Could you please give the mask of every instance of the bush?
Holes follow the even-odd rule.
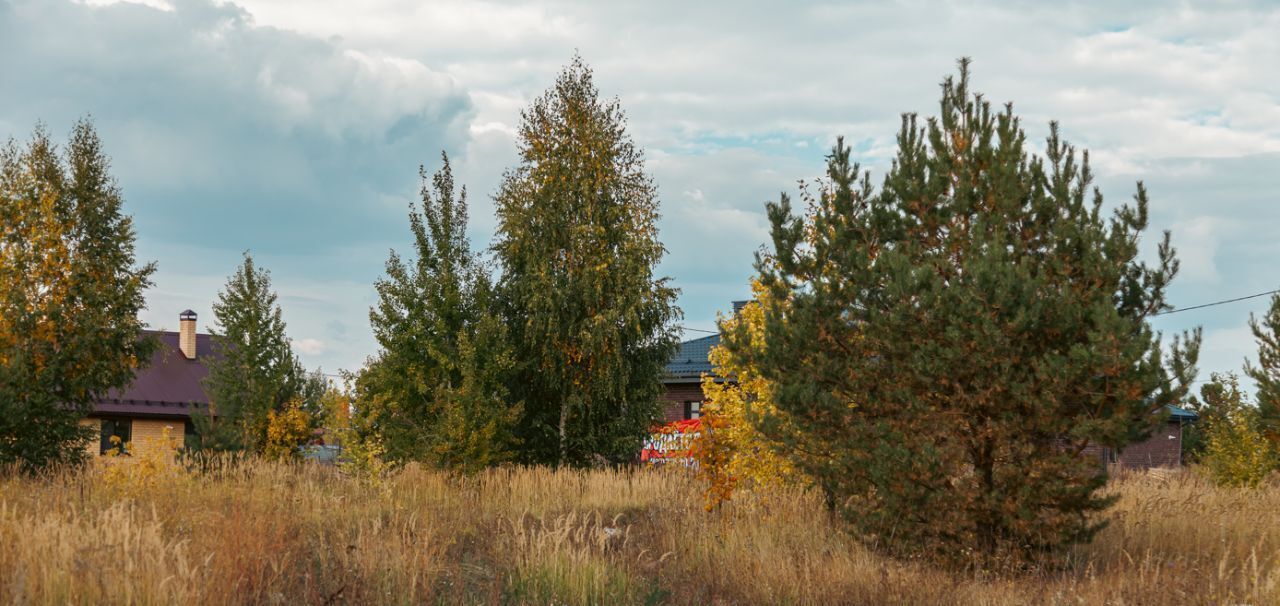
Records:
[[[1200,460],[1211,479],[1220,486],[1257,487],[1276,466],[1276,453],[1262,430],[1260,416],[1257,409],[1248,402],[1239,388],[1238,381],[1234,374],[1220,375],[1214,374],[1211,382],[1201,391],[1207,394],[1212,393],[1215,397],[1206,399],[1206,403],[1212,403],[1205,420],[1212,422],[1204,428],[1204,451]]]

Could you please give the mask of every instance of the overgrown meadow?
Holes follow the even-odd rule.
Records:
[[[991,572],[947,573],[920,563],[887,560],[854,540],[826,512],[818,495],[788,490],[739,495],[710,514],[704,509],[703,484],[682,469],[554,470],[543,468],[499,468],[464,478],[412,465],[379,478],[348,475],[333,467],[256,461],[212,467],[199,475],[157,462],[103,460],[78,471],[51,472],[35,477],[7,472],[0,481],[0,602],[15,604],[181,603],[186,604],[891,604],[1274,604],[1280,600],[1280,486],[1245,489],[1217,488],[1192,473],[1122,476],[1108,485],[1121,499],[1106,515],[1112,522],[1091,544],[1075,548],[1063,569],[1004,574]]]

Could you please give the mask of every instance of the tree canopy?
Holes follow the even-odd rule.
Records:
[[[1258,361],[1256,365],[1246,359],[1245,374],[1256,382],[1257,390],[1257,400],[1259,422],[1264,433],[1273,443],[1280,445],[1280,295],[1274,295],[1271,300],[1267,313],[1261,318],[1256,318],[1251,314],[1249,323],[1251,331],[1258,345]]]
[[[298,410],[311,409],[322,395],[324,390],[323,376],[307,374],[292,351],[277,295],[272,288],[270,272],[258,266],[250,254],[245,252],[240,266],[228,280],[212,306],[216,324],[210,329],[213,339],[213,352],[205,361],[210,371],[203,385],[210,399],[210,408],[205,411],[193,411],[193,420],[200,438],[200,448],[214,450],[246,450],[261,452],[267,444],[270,413],[284,411],[293,399]]]
[[[421,207],[410,207],[409,220],[415,256],[406,261],[393,251],[386,265],[386,277],[376,283],[379,299],[369,316],[381,350],[359,375],[355,385],[361,404],[355,429],[366,439],[378,439],[389,458],[396,461],[415,460],[468,471],[510,460],[514,455],[512,429],[520,407],[509,398],[506,383],[513,361],[505,324],[497,313],[494,290],[486,268],[472,253],[466,236],[467,206],[465,187],[457,192],[448,158],[442,154],[442,168],[429,179],[422,168]]]
[[[499,226],[494,250],[502,272],[499,289],[518,364],[510,379],[511,394],[525,405],[518,429],[525,462],[577,465],[633,460],[646,433],[659,418],[660,376],[677,343],[675,289],[653,273],[665,249],[657,238],[658,201],[655,186],[644,168],[643,154],[626,133],[624,115],[617,100],[601,101],[589,68],[576,56],[551,87],[523,112],[519,136],[520,164],[507,173],[496,197]]]
[[[944,80],[939,116],[922,121],[914,114],[903,115],[896,156],[877,192],[840,140],[829,155],[826,177],[816,189],[802,189],[809,217],[795,215],[788,195],[768,205],[773,249],[757,258],[758,279],[770,294],[764,307],[762,349],[744,325],[728,327],[723,346],[739,358],[752,361],[771,386],[777,413],[761,427],[805,455],[794,459],[869,542],[910,553],[977,554],[983,559],[1032,557],[1091,537],[1102,526],[1092,515],[1112,502],[1098,492],[1106,477],[1098,460],[1082,455],[1091,444],[1117,448],[1148,435],[1164,419],[1163,408],[1185,396],[1198,347],[1198,332],[1174,340],[1175,355],[1166,357],[1148,319],[1167,307],[1164,294],[1179,266],[1166,231],[1153,266],[1139,259],[1139,241],[1148,224],[1147,190],[1139,182],[1133,201],[1105,214],[1087,157],[1062,140],[1053,123],[1042,156],[1032,155],[1011,103],[998,110],[970,89],[967,59],[957,77]],[[797,428],[799,439],[777,429],[784,425]]]
[[[77,122],[64,149],[59,151],[41,126],[24,147],[11,140],[0,151],[0,465],[16,462],[28,469],[83,459],[89,430],[79,424],[100,396],[129,384],[139,368],[148,363],[157,343],[144,337],[138,315],[145,305],[143,295],[156,266],[135,263],[133,220],[123,213],[123,195],[110,173],[110,162],[90,121]]]

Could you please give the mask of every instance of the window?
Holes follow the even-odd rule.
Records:
[[[107,418],[102,420],[100,434],[100,454],[105,454],[114,449],[119,448],[119,453],[128,454],[125,450],[125,445],[131,441],[131,419],[123,418]],[[113,441],[113,437],[119,439]]]
[[[188,419],[184,421],[183,448],[189,450],[198,450],[200,446],[200,437],[192,420]]]
[[[701,414],[700,411],[702,402],[698,401],[688,401],[684,403],[684,419],[695,419],[700,418]]]

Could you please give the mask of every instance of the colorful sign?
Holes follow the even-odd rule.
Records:
[[[658,465],[673,464],[691,466],[695,464],[690,452],[694,441],[702,434],[702,419],[689,419],[669,423],[656,428],[644,444],[640,457],[641,462]]]

